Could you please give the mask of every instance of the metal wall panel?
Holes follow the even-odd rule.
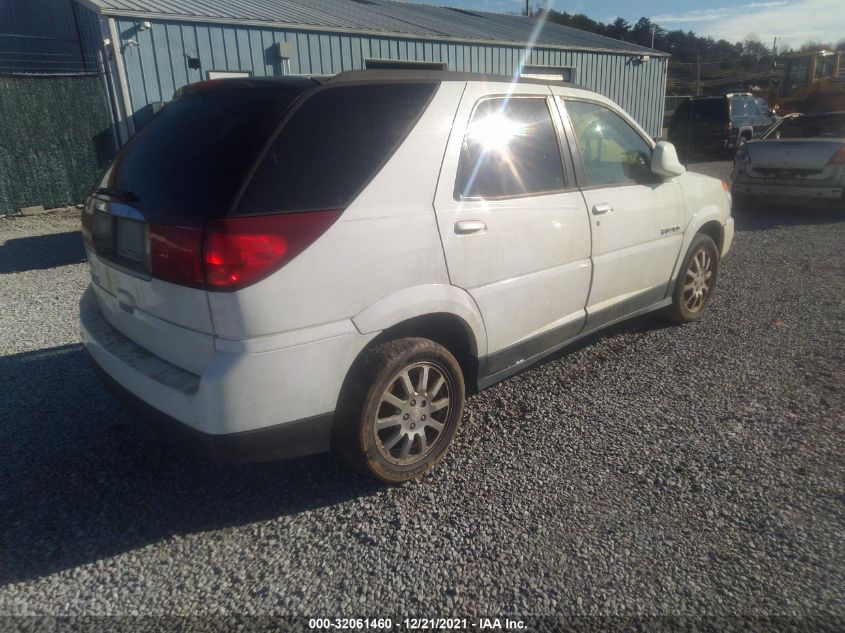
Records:
[[[289,74],[325,76],[363,67],[367,58],[422,61],[445,61],[449,70],[511,75],[515,73],[523,52],[518,47],[451,43],[400,38],[351,35],[189,22],[151,21],[151,29],[139,30],[140,21],[130,18],[116,18],[122,52],[136,124],[141,125],[152,115],[150,103],[169,100],[175,90],[186,84],[206,79],[209,70],[241,71],[260,76],[285,74],[283,64],[274,55],[273,44],[291,41],[292,55],[288,63]],[[575,68],[575,82],[609,97],[621,105],[651,134],[657,136],[661,131],[666,59],[659,57],[643,62],[633,55],[538,48],[530,51],[526,64]],[[188,57],[199,57],[201,69],[190,69],[187,64]]]

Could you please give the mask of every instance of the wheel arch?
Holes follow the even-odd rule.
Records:
[[[352,415],[348,406],[356,390],[356,380],[371,350],[379,345],[392,340],[411,337],[426,338],[442,345],[455,357],[463,374],[466,393],[471,393],[476,390],[479,366],[476,343],[471,326],[457,314],[445,312],[434,312],[406,318],[383,329],[363,346],[352,362],[340,388],[336,408],[336,414],[345,417]],[[332,434],[332,446],[337,446],[344,428],[343,423],[339,424],[334,420]]]
[[[719,221],[713,220],[709,220],[699,227],[695,234],[701,233],[707,235],[713,239],[717,246],[718,252],[721,254],[724,243],[724,226]]]
[[[684,239],[678,255],[671,279],[671,283],[674,283],[680,271],[683,261],[692,242],[696,235],[701,234],[707,235],[713,239],[717,246],[717,250],[721,254],[725,239],[724,215],[717,205],[707,205],[694,216],[685,231]]]

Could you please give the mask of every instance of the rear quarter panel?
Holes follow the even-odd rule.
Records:
[[[351,318],[380,299],[412,286],[449,283],[432,202],[444,150],[464,83],[441,84],[421,118],[387,163],[328,231],[302,253],[267,279],[235,293],[209,292],[209,299],[215,332],[218,337],[235,340],[265,336]]]

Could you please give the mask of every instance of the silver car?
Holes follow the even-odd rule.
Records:
[[[761,198],[771,202],[791,203],[800,201],[802,205],[810,201],[845,210],[845,112],[830,113],[789,115],[770,128],[760,139],[752,141],[737,151],[732,172],[732,191],[735,203],[749,203]]]

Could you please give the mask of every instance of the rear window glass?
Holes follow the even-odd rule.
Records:
[[[728,109],[726,99],[706,99],[698,100],[693,102],[693,114],[694,118],[699,118],[704,120],[725,121],[729,119]]]
[[[317,92],[307,99],[284,126],[262,161],[239,203],[236,215],[250,215],[315,210],[342,209],[349,205],[389,158],[408,133],[426,106],[437,85],[433,83],[386,84],[352,85],[326,88]]]
[[[750,115],[755,113],[756,104],[754,102],[751,98],[741,97],[738,97],[731,99],[731,117],[740,117]]]
[[[180,218],[215,216],[225,214],[260,150],[290,104],[303,91],[305,87],[276,86],[265,88],[219,88],[189,92],[170,103],[144,127],[118,155],[111,171],[109,187],[129,192],[138,198],[132,206]]]
[[[777,138],[830,138],[845,139],[845,114],[837,113],[833,114],[805,116],[784,119],[780,125],[772,129],[770,136]]]

